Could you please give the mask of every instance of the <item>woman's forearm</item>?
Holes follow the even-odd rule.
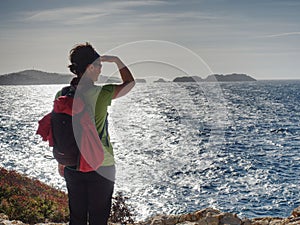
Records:
[[[126,95],[135,85],[135,81],[133,76],[130,71],[124,63],[116,56],[111,56],[103,55],[105,56],[101,56],[101,61],[104,62],[115,62],[118,67],[122,80],[122,84],[115,85],[115,89],[113,99]]]
[[[120,72],[120,73],[123,83],[129,83],[134,81],[134,77],[132,75],[130,71],[124,63],[118,58],[117,57],[115,63],[116,63]]]

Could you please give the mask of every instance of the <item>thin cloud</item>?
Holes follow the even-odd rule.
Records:
[[[288,33],[283,33],[268,35],[260,36],[256,38],[267,38],[280,37],[287,36],[300,35],[300,32],[286,32]]]
[[[22,20],[28,22],[54,22],[71,25],[72,24],[85,24],[97,21],[101,17],[108,16],[114,14],[124,14],[128,15],[136,7],[151,6],[155,6],[159,5],[166,4],[166,2],[160,1],[115,1],[117,2],[102,3],[98,3],[86,6],[66,7],[62,8],[58,8],[50,10],[35,11],[31,12],[26,12]]]
[[[184,19],[197,20],[221,20],[225,18],[223,17],[217,16],[203,13],[190,11],[191,12],[175,12],[177,11],[173,12],[166,13],[160,12],[156,12],[148,13],[141,15],[142,17],[151,19],[162,20],[180,20]]]
[[[165,1],[153,0],[151,1],[118,1],[112,2],[109,4],[113,7],[111,8],[127,8],[131,7],[148,6],[157,6],[169,4],[169,3]]]
[[[105,12],[93,7],[67,7],[69,8],[64,8],[49,10],[39,11],[27,13],[26,12],[25,21],[30,22],[57,22],[65,24],[69,24],[76,23],[76,24],[81,23],[83,24],[88,22],[92,22],[100,17],[108,15],[110,13]]]

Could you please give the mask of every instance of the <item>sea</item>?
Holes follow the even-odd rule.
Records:
[[[141,220],[157,214],[178,214],[191,212],[208,207],[216,208],[222,211],[236,213],[242,218],[246,217],[251,218],[269,216],[285,217],[290,215],[291,211],[300,205],[300,80],[282,81],[271,81],[211,83],[138,83],[128,95],[112,101],[109,111],[109,129],[116,159],[117,175],[114,193],[121,192],[128,198],[127,203],[135,214],[136,220]],[[52,150],[36,133],[38,122],[44,115],[51,111],[55,93],[65,85],[29,85],[27,86],[0,86],[0,106],[1,110],[0,121],[0,166],[10,170],[14,170],[62,190],[67,191],[64,179],[58,175],[56,162],[52,156]]]

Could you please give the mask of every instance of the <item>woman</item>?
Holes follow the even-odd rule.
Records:
[[[107,128],[107,107],[111,104],[111,100],[126,95],[132,89],[135,84],[134,78],[129,70],[119,58],[115,56],[100,56],[89,43],[76,45],[70,52],[70,71],[78,76],[71,81],[71,87],[89,86],[83,93],[85,101],[93,110],[95,123],[98,133],[100,134],[104,152],[104,159],[101,166],[90,172],[81,172],[76,170],[76,166],[59,166],[61,175],[65,177],[68,191],[70,215],[70,225],[86,225],[88,221],[90,225],[102,225],[107,224],[111,207],[111,202],[114,186],[115,170],[113,149],[111,145]],[[122,80],[122,84],[117,85],[109,84],[101,87],[93,84],[98,78],[101,72],[103,62],[115,63],[119,70]],[[63,93],[60,90],[55,97],[57,98]]]

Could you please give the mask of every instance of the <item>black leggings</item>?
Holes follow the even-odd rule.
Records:
[[[114,186],[114,179],[110,178],[114,178],[115,170],[114,166],[105,168],[110,172],[110,176],[106,176],[106,179],[100,171],[100,173],[95,171],[85,173],[74,170],[65,167],[64,174],[68,191],[69,202],[70,216],[70,225],[87,225],[87,221],[89,221],[89,225],[106,225],[110,214],[111,206],[111,202]]]

